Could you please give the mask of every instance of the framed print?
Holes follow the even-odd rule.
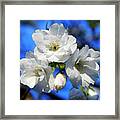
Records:
[[[119,119],[119,46],[119,2],[115,1],[77,1],[27,1],[5,2],[5,1],[1,3],[2,11],[1,17],[2,21],[1,26],[2,29],[1,34],[1,71],[1,118],[16,119],[55,119],[59,118],[74,119],[101,119],[106,118]]]

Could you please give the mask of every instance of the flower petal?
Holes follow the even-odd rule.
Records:
[[[80,74],[82,78],[82,86],[85,87],[86,86],[87,88],[89,84],[94,84],[94,80],[92,80],[85,72],[84,74]]]
[[[92,50],[94,49],[89,49],[89,53],[91,57],[95,58],[100,57],[100,52],[98,51]]]
[[[72,79],[78,78],[76,79],[80,80],[81,76],[80,78],[80,74],[79,71],[75,68],[72,69],[68,68],[66,70],[68,76]]]
[[[51,26],[49,30],[51,32],[49,33],[56,36],[61,37],[64,35],[65,29],[63,25],[64,24],[58,24],[56,23],[52,25]]]
[[[28,69],[35,68],[35,67],[37,64],[34,58],[30,59],[26,58],[24,58],[20,60],[20,68],[22,71],[26,69]]]
[[[68,40],[68,33],[66,29],[65,32],[63,36],[62,36],[60,40],[62,41],[60,42],[64,45],[67,44]]]
[[[49,34],[45,31],[37,30],[32,34],[32,37],[36,45],[42,53],[43,52],[47,49],[46,48],[45,43],[46,43],[44,39],[46,38],[44,37],[48,35]]]
[[[77,59],[79,55],[79,49],[77,49],[66,62],[66,68],[68,68],[68,67],[72,69],[74,66]]]
[[[94,96],[97,95],[96,91],[94,91],[90,89],[89,88],[88,92],[90,96]]]
[[[58,57],[53,54],[53,55],[47,58],[49,60],[47,61],[54,62],[62,62],[62,60],[58,58]]]
[[[64,52],[60,51],[62,52],[56,52],[55,55],[58,59],[59,60],[55,62],[60,62],[65,63],[63,62],[67,61],[70,56],[70,53],[65,51]]]
[[[34,88],[34,90],[35,90],[41,93],[42,92],[44,92],[49,93],[50,91],[50,87],[48,83],[46,78],[44,78],[41,82],[39,79],[39,81]]]
[[[34,50],[34,55],[40,60],[46,60],[47,59],[45,55],[45,54],[40,52],[36,46]]]
[[[100,93],[100,89],[96,87],[93,87],[94,90],[89,89],[88,91],[89,95],[88,97],[87,95],[87,99],[90,100],[98,100],[100,96],[99,97]]]
[[[81,77],[79,71],[76,71],[78,70],[74,68],[72,69],[68,67],[66,70],[67,75],[68,75],[73,86],[76,88],[80,85],[81,81]]]
[[[71,45],[69,49],[71,52],[72,55],[76,50],[77,48],[77,44],[72,44],[74,45]]]
[[[82,48],[79,52],[79,56],[77,62],[77,63],[81,60],[85,60],[88,55],[88,51],[89,49],[88,45],[84,45],[86,46]]]
[[[66,84],[63,89],[61,89],[57,91],[51,91],[51,93],[60,98],[64,100],[69,100],[69,92],[73,87],[68,77],[67,80]]]
[[[35,76],[28,75],[24,74],[22,74],[21,79],[21,83],[30,87],[31,88],[33,88],[38,82],[38,78]]]
[[[71,52],[70,54],[73,54],[77,48],[76,38],[71,35],[69,35],[67,40],[66,43],[66,45],[65,43],[61,49],[65,49],[63,50]]]
[[[44,39],[44,35],[42,31],[40,30],[36,30],[32,35],[32,37],[35,42],[36,43]]]
[[[70,45],[76,43],[76,38],[71,35],[69,35],[67,41]]]
[[[26,53],[26,58],[30,59],[35,58],[34,53],[31,51],[27,52]]]
[[[100,52],[98,51],[92,50],[94,49],[89,49],[89,53],[87,59],[86,57],[86,61],[94,61],[99,62],[100,60]]]
[[[54,79],[53,74],[51,74],[49,80],[49,85],[51,90],[55,89],[54,88],[54,81],[55,77]]]
[[[92,70],[98,71],[99,69],[99,64],[98,66],[97,62],[93,61],[88,61],[90,62],[85,62],[84,67],[88,67],[90,69],[94,69]]]

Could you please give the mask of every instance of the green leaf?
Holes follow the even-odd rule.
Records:
[[[66,69],[65,68],[65,64],[63,63],[59,63],[58,66],[60,70]]]
[[[56,67],[56,63],[55,62],[51,62],[50,64],[49,62],[49,66],[54,67]]]

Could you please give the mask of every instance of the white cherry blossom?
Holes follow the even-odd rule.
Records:
[[[75,52],[67,62],[66,65],[66,70],[67,74],[74,83],[75,80],[80,81],[81,79],[82,83],[82,86],[84,87],[86,86],[87,88],[90,84],[94,84],[95,80],[95,78],[94,80],[95,76],[99,73],[99,66],[97,62],[99,62],[100,55],[99,51],[94,51],[93,49],[89,49],[88,45],[84,45],[86,46],[84,47],[80,50],[77,49]]]
[[[42,61],[38,61],[34,58],[24,58],[20,60],[20,64],[21,76],[20,80],[22,84],[26,85],[31,88],[35,87],[36,84],[38,84],[38,82],[42,82],[46,84],[47,86],[49,74],[51,72],[51,68],[48,66],[44,64],[46,63]]]
[[[34,50],[34,54],[39,58],[37,59],[43,60],[47,59],[50,62],[64,62],[68,60],[70,56],[74,53],[77,48],[76,38],[71,35],[68,35],[68,33],[66,29],[64,28],[63,24],[58,24],[56,23],[50,26],[49,30],[36,30],[32,35],[32,37],[36,45],[35,49]]]

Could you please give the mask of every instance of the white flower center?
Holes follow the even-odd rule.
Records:
[[[75,63],[75,67],[80,73],[84,73],[84,67],[85,61],[79,61],[76,65]]]
[[[56,51],[60,48],[60,44],[58,40],[54,40],[48,44],[48,49],[51,51]]]
[[[33,71],[36,77],[40,77],[42,74],[42,70],[39,68],[35,68],[34,71]]]

